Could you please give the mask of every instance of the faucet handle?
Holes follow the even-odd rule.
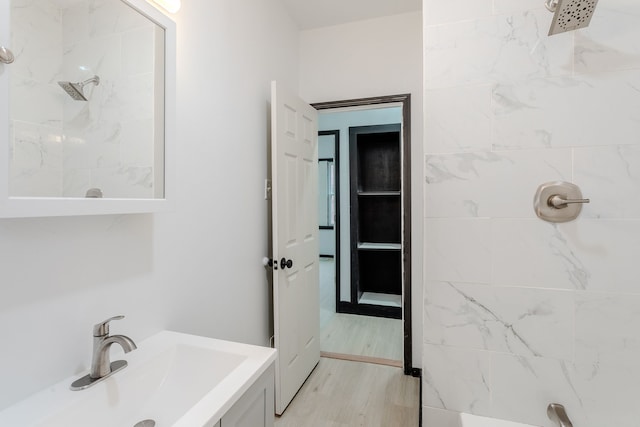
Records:
[[[94,337],[98,337],[105,336],[109,334],[109,323],[113,320],[120,320],[124,318],[126,316],[122,315],[118,315],[105,320],[99,323],[94,325],[93,330],[93,335]]]

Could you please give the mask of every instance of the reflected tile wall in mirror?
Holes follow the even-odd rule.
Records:
[[[163,135],[159,132],[163,109],[155,104],[163,101],[164,95],[156,92],[155,78],[162,78],[163,30],[120,0],[13,0],[11,6],[12,44],[15,48],[17,58],[11,70],[11,106],[10,110],[11,136],[10,195],[14,197],[84,197],[88,188],[99,187],[107,198],[148,198],[163,197],[161,173],[155,168],[163,168]],[[59,81],[81,82],[95,75],[100,77],[99,85],[90,84],[82,88],[89,101],[75,101],[58,85]]]

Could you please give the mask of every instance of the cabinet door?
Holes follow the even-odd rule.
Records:
[[[263,374],[260,378],[236,403],[223,417],[220,423],[220,427],[274,427],[274,369],[272,367]]]

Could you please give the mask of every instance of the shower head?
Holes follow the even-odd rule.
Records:
[[[93,77],[82,82],[72,83],[68,81],[59,81],[58,83],[65,91],[68,94],[75,100],[80,101],[86,101],[88,100],[84,93],[83,89],[87,84],[92,83],[97,86],[100,82],[100,79],[97,75]]]
[[[546,8],[555,14],[552,23],[548,36],[568,31],[570,31],[586,27],[590,24],[591,19],[598,1],[599,0],[546,0],[545,3]]]

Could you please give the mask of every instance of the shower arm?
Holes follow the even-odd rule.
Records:
[[[83,87],[88,84],[90,83],[94,83],[97,87],[100,83],[100,79],[97,75],[84,81],[79,83],[80,86]]]
[[[545,0],[545,7],[551,12],[555,12],[558,4],[558,0]]]

